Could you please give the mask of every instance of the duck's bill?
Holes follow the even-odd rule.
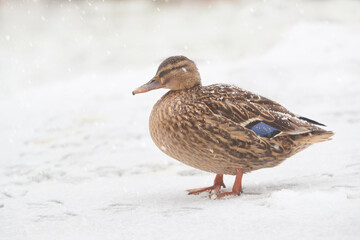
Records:
[[[141,93],[144,93],[153,90],[166,87],[164,86],[166,85],[162,85],[158,80],[157,82],[156,78],[153,78],[147,83],[139,87],[132,92],[133,95]]]

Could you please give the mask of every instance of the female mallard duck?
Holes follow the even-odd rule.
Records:
[[[166,88],[171,89],[154,105],[150,118],[150,134],[157,147],[168,155],[188,165],[199,169],[217,174],[213,186],[188,190],[189,194],[196,194],[206,191],[215,191],[218,198],[228,195],[239,195],[242,191],[242,177],[244,173],[263,168],[274,167],[287,158],[315,143],[329,140],[333,133],[325,130],[315,125],[324,125],[304,117],[297,116],[279,104],[271,100],[234,86],[219,84],[207,86],[202,86],[198,70],[194,62],[183,56],[174,56],[168,58],[161,63],[154,78],[147,83],[133,91],[133,95],[160,88]],[[223,174],[237,175],[231,192],[220,192],[221,187],[225,187],[223,180]]]

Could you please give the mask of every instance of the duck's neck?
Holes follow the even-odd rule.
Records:
[[[181,89],[175,90],[170,90],[169,92],[185,91],[190,91],[195,89],[203,87],[202,86],[202,84],[200,83],[198,84],[197,84],[191,87]]]

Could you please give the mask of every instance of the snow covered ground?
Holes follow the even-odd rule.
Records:
[[[0,1],[0,8],[0,208],[0,239],[264,239],[359,239],[360,232],[360,1],[350,0],[306,1],[252,1],[248,0],[223,2],[205,1],[194,5],[144,1]],[[185,166],[161,153],[151,141],[148,131],[148,119],[152,106],[166,90],[160,90],[135,96],[130,95],[132,90],[150,79],[163,59],[175,54],[183,54],[196,61],[205,85],[219,82],[234,84],[273,99],[295,112],[324,123],[337,134],[332,141],[315,145],[291,158],[276,168],[260,170],[244,175],[244,193],[239,197],[210,201],[206,195],[188,196],[184,189],[207,186],[212,183],[214,175]],[[225,182],[230,189],[235,178],[226,175]]]

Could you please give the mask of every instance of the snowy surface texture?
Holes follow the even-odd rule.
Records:
[[[0,147],[0,239],[283,239],[360,239],[360,1],[343,0],[323,1],[270,1],[231,1],[223,2],[205,1],[191,6],[188,0],[184,3],[141,1],[0,1]],[[204,84],[223,83],[233,84],[276,100],[294,112],[326,124],[335,133],[334,140],[315,145],[291,158],[276,168],[258,170],[244,176],[244,195],[220,200],[209,200],[208,195],[187,196],[185,189],[211,185],[215,175],[193,169],[167,157],[153,144],[148,132],[148,119],[152,106],[167,90],[160,90],[135,96],[130,92],[152,78],[159,64],[165,57],[182,53],[197,62]],[[224,176],[228,191],[234,181],[234,176]]]

